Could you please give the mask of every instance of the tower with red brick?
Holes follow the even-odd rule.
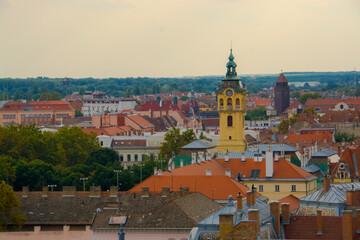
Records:
[[[276,85],[274,88],[274,97],[275,107],[277,114],[281,114],[290,104],[290,89],[288,84],[288,80],[286,78],[282,72],[276,81]]]

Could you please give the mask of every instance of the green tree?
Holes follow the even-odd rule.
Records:
[[[292,98],[299,99],[301,95],[300,91],[295,91],[291,93],[290,96]]]
[[[5,180],[3,181],[9,182],[9,180],[13,181],[15,180],[16,170],[15,166],[13,164],[13,160],[11,156],[4,155],[0,155],[0,180]]]
[[[140,95],[141,93],[140,94],[140,89],[138,85],[135,86],[133,91],[134,95]]]
[[[322,98],[322,95],[318,93],[304,93],[306,94],[302,94],[298,99],[302,104],[305,104],[306,102],[309,98],[312,99],[318,99]]]
[[[83,113],[77,109],[75,109],[75,117],[82,117],[83,115]]]
[[[12,188],[12,187],[7,184],[3,181],[1,181],[0,186],[0,231],[5,231],[7,230],[9,225],[15,226],[15,228],[21,228],[23,224],[27,221],[25,215],[20,214],[20,203],[18,198]]]
[[[335,134],[335,141],[338,142],[351,142],[353,141],[358,137],[356,136],[352,133],[342,132],[338,132],[336,133]]]
[[[183,94],[180,98],[181,101],[186,101],[190,98],[188,96],[184,95]]]
[[[181,135],[179,127],[178,129],[174,127],[168,131],[165,135],[163,144],[160,148],[160,158],[165,159],[167,159],[171,157],[173,152],[176,156],[180,151],[182,146],[184,146],[189,143],[195,140],[195,135],[192,129],[185,130]]]
[[[79,89],[79,93],[80,95],[84,95],[85,89],[85,88],[81,86]]]
[[[48,101],[52,100],[52,95],[50,93],[44,92],[46,93],[42,93],[39,99],[39,101]]]
[[[268,116],[266,116],[266,108],[264,106],[260,106],[260,107],[256,109],[250,110],[247,111],[246,114],[249,118],[251,120],[255,120],[268,119]]]
[[[101,186],[102,190],[106,190],[110,189],[110,186],[115,186],[116,184],[116,173],[114,173],[114,169],[111,167],[106,167],[101,165],[97,165],[96,169],[94,173],[90,178],[89,180],[89,184],[97,186]]]
[[[117,152],[112,149],[108,148],[101,148],[92,152],[86,162],[87,165],[92,165],[90,164],[96,163],[100,164],[104,166],[112,166],[114,162],[118,162],[119,161],[119,157]]]
[[[53,91],[51,100],[61,100],[62,98],[61,94],[58,92],[54,92]]]

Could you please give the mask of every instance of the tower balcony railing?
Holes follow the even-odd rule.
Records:
[[[221,106],[220,105],[219,110],[224,110],[224,108],[225,107]]]
[[[236,109],[239,110],[240,110],[240,105],[236,105]]]
[[[229,105],[231,106],[227,106],[227,110],[233,110],[233,106]]]

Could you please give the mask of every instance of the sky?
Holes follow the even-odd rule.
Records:
[[[158,0],[0,0],[0,77],[35,77],[39,76],[80,78],[87,77],[101,78],[116,77],[168,77],[224,75],[226,71],[225,67],[231,46],[234,54],[238,74],[263,74],[296,71],[347,71],[360,70],[360,0]]]

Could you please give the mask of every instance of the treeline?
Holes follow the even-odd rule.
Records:
[[[64,82],[62,78],[51,78],[43,77],[22,79],[0,78],[0,100],[5,99],[11,99],[16,100],[20,99],[37,100],[41,97],[42,93],[47,93],[52,95],[56,92],[56,98],[58,98],[57,92],[63,97],[67,94],[74,92],[95,91],[102,91],[107,93],[111,96],[117,97],[134,95],[147,94],[169,93],[173,91],[177,91],[181,92],[193,90],[197,92],[204,92],[208,94],[216,90],[218,84],[221,80],[223,76],[201,76],[203,77],[173,78],[109,78],[104,79],[88,78],[79,78],[81,79],[68,78],[68,82]],[[321,91],[335,91],[342,88],[346,85],[348,89],[343,90],[348,92],[355,87],[355,80],[360,80],[360,76],[359,72],[305,72],[301,73],[295,72],[284,73],[289,82],[306,82],[316,81],[327,84],[320,86],[311,88],[311,89]],[[243,75],[239,74],[251,94],[255,93],[265,88],[270,88],[274,86],[279,74],[259,75]],[[304,89],[304,87],[300,88],[296,88],[292,87],[291,90]],[[47,95],[49,99],[52,96]]]
[[[101,186],[104,191],[117,184],[117,173],[119,181],[120,190],[128,190],[137,183],[151,175],[155,166],[160,167],[160,162],[150,159],[143,162],[143,166],[133,166],[131,169],[125,170],[121,167],[118,154],[113,149],[104,149],[100,147],[95,135],[89,135],[84,133],[81,129],[76,127],[70,128],[61,128],[55,133],[51,133],[46,131],[42,132],[31,124],[30,126],[14,126],[0,127],[0,181],[2,180],[13,186],[14,190],[20,191],[23,186],[29,186],[29,190],[41,190],[43,186],[56,185],[55,190],[61,190],[63,186],[76,186],[78,190],[83,190],[83,183],[79,178],[87,178],[86,185],[86,190],[90,186]],[[120,169],[119,173],[113,172]]]

